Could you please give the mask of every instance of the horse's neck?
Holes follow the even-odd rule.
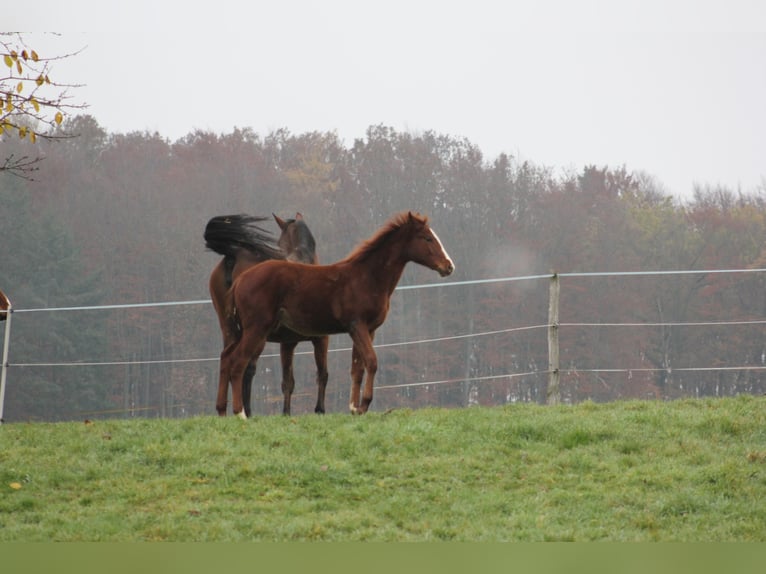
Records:
[[[316,264],[318,261],[316,255],[309,247],[301,245],[288,253],[286,258],[288,261],[312,264]]]
[[[366,276],[374,282],[374,287],[378,289],[383,285],[390,297],[396,287],[402,275],[407,262],[401,255],[401,250],[381,250],[367,257],[364,264],[367,268]]]

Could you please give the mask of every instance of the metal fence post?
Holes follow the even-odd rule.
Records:
[[[559,365],[559,302],[560,282],[558,274],[553,273],[550,280],[549,298],[548,321],[548,344],[549,366],[549,381],[546,396],[548,405],[555,405],[561,401],[559,383],[560,378]]]

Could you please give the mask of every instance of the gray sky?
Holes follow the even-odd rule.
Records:
[[[117,2],[39,0],[23,18],[4,22],[7,29],[61,31],[62,37],[27,36],[42,55],[48,45],[56,52],[88,46],[81,55],[55,66],[52,73],[64,81],[88,84],[77,92],[99,123],[111,132],[156,131],[173,141],[197,128],[221,133],[248,126],[263,135],[282,126],[297,134],[307,131],[335,131],[348,147],[374,123],[414,132],[429,130],[470,139],[490,161],[501,152],[560,170],[579,170],[586,164],[621,166],[655,175],[672,195],[689,197],[694,182],[724,185],[749,191],[766,183],[766,3],[762,0],[618,0],[606,1],[528,0],[402,1],[328,0],[216,1],[168,0]]]

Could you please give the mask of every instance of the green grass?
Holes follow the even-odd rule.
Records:
[[[393,541],[461,540],[476,541],[765,541],[766,529],[766,398],[744,396],[732,399],[661,402],[627,402],[554,407],[523,405],[495,408],[400,410],[355,417],[344,415],[257,418],[244,422],[234,418],[205,417],[177,420],[97,421],[93,423],[11,424],[0,427],[0,541],[292,541],[296,540]]]

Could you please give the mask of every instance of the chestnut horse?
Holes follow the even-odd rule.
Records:
[[[435,270],[443,277],[453,273],[454,264],[425,217],[407,211],[394,216],[370,238],[361,244],[344,259],[332,265],[309,265],[279,261],[267,261],[243,272],[235,281],[227,297],[226,306],[231,332],[238,332],[238,338],[225,348],[221,356],[219,385],[217,406],[219,414],[225,413],[227,389],[231,381],[234,413],[246,419],[242,399],[242,378],[247,364],[260,356],[271,333],[286,327],[309,338],[347,332],[353,341],[351,375],[350,411],[361,415],[367,411],[373,397],[373,383],[377,368],[377,358],[373,346],[375,330],[382,325],[389,309],[390,299],[407,263],[411,261]],[[361,382],[366,369],[367,374],[364,391],[360,401]]]
[[[274,218],[282,231],[275,247],[272,235],[257,225],[269,218],[244,215],[217,216],[211,219],[206,227],[204,236],[207,248],[225,256],[211,272],[209,283],[211,298],[219,320],[225,348],[234,339],[225,320],[224,299],[234,279],[247,269],[266,260],[275,259],[317,264],[318,260],[315,251],[315,240],[301,214],[297,213],[294,219],[283,220],[273,213]],[[329,337],[303,337],[284,328],[270,334],[268,341],[280,342],[280,353],[282,370],[283,414],[290,415],[291,398],[295,385],[293,370],[293,359],[296,346],[300,341],[312,341],[317,371],[316,379],[318,392],[315,413],[325,413],[325,391],[328,379],[327,358]],[[246,415],[251,415],[251,394],[252,382],[255,371],[255,361],[251,361],[244,373],[242,396]]]
[[[6,295],[0,290],[0,321],[5,321],[7,317],[7,311],[10,306],[10,302]]]

